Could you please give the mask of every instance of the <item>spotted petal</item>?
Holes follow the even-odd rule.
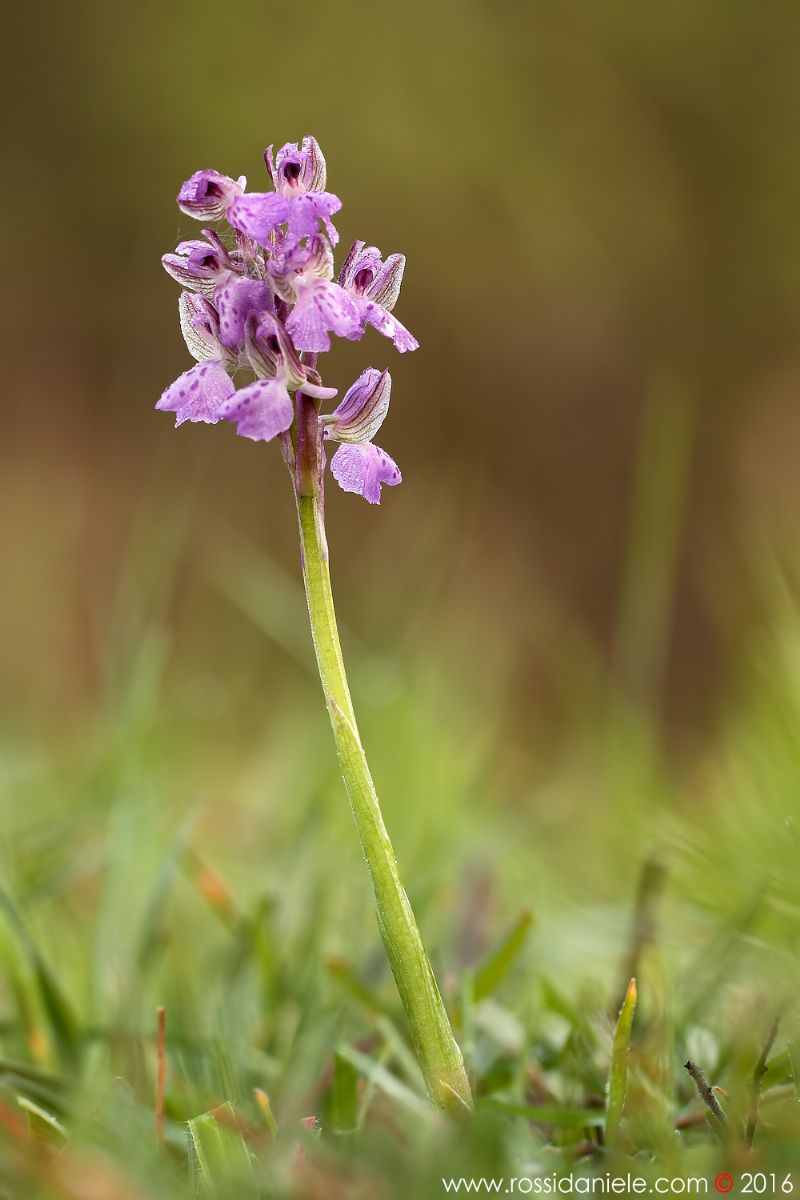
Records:
[[[295,242],[305,237],[311,237],[319,232],[319,219],[323,221],[331,245],[336,246],[339,236],[329,217],[341,209],[342,203],[338,197],[329,192],[308,192],[294,197],[289,201],[287,230],[290,241]]]
[[[391,339],[395,348],[401,353],[415,350],[419,347],[419,343],[406,327],[380,305],[372,301],[359,300],[359,304],[364,322],[371,325],[384,335]]]
[[[286,326],[298,351],[323,352],[330,349],[329,331],[353,341],[361,336],[362,328],[357,307],[352,299],[337,284],[323,279],[315,279],[310,286],[303,288],[298,296],[296,305],[286,321]]]
[[[339,446],[331,461],[331,472],[343,490],[361,495],[371,504],[380,504],[381,485],[395,486],[401,482],[401,474],[396,464],[383,450],[371,443]]]
[[[252,193],[241,196],[235,200],[228,211],[227,218],[232,227],[266,248],[269,244],[270,236],[276,228],[286,220],[289,212],[289,201],[279,193]]]
[[[187,421],[214,424],[220,419],[220,407],[235,390],[221,360],[210,360],[195,365],[179,377],[165,390],[155,407],[162,411],[170,411],[176,413],[176,427]]]
[[[233,277],[217,288],[214,298],[219,314],[220,332],[220,340],[223,346],[231,349],[240,345],[244,338],[245,322],[250,314],[269,310],[272,304],[269,286],[264,281],[240,277]]]
[[[239,390],[220,407],[219,417],[236,422],[238,435],[256,441],[268,441],[290,428],[294,414],[291,398],[284,384],[278,380],[259,380]]]

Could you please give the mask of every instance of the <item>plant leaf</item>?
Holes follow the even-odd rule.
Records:
[[[474,1002],[478,1002],[493,993],[510,972],[525,946],[533,919],[531,910],[523,909],[507,934],[489,953],[478,967],[474,976],[472,994]]]
[[[358,1089],[359,1073],[357,1067],[337,1049],[334,1060],[333,1081],[330,1098],[331,1122],[337,1133],[351,1133],[358,1127]]]
[[[417,1115],[430,1119],[434,1114],[427,1103],[378,1062],[348,1046],[341,1046],[337,1054],[353,1066],[359,1074],[390,1098]]]
[[[256,1196],[256,1189],[249,1150],[237,1121],[236,1114],[230,1102],[226,1103],[187,1122],[189,1137],[190,1154],[194,1172],[196,1195],[203,1196],[212,1195],[225,1184],[235,1182],[241,1190],[238,1194]]]
[[[618,1017],[613,1041],[607,1093],[607,1103],[605,1133],[606,1146],[610,1147],[615,1144],[624,1109],[627,1087],[627,1072],[630,1037],[637,999],[636,979],[631,979]]]
[[[0,888],[0,909],[5,917],[7,925],[14,937],[34,976],[42,1004],[49,1020],[50,1026],[64,1063],[74,1067],[78,1058],[80,1040],[76,1019],[52,972],[40,953],[19,911],[4,891]]]

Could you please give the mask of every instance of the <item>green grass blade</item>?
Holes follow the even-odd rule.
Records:
[[[16,1098],[18,1104],[25,1114],[32,1134],[39,1140],[60,1148],[66,1139],[67,1133],[64,1127],[55,1115],[45,1109],[26,1096],[20,1095]]]
[[[410,1112],[428,1119],[433,1115],[427,1103],[378,1062],[348,1046],[342,1046],[337,1054],[354,1067],[357,1072],[380,1091]]]
[[[627,1087],[628,1056],[631,1032],[637,1000],[636,980],[631,978],[618,1018],[614,1035],[608,1084],[605,1135],[606,1146],[612,1147],[616,1141],[624,1109]]]
[[[351,1133],[358,1127],[358,1092],[359,1072],[355,1065],[337,1049],[334,1060],[333,1082],[330,1099],[330,1114],[333,1127],[337,1133]]]
[[[361,982],[345,959],[337,955],[329,955],[325,961],[325,966],[330,976],[337,981],[344,991],[372,1014],[390,1014],[390,1007],[376,993]]]
[[[0,911],[4,915],[6,922],[34,977],[41,1002],[48,1019],[53,1036],[65,1065],[74,1066],[78,1060],[80,1038],[76,1019],[50,968],[41,955],[19,911],[4,891],[0,888]]]
[[[494,1097],[490,1097],[481,1101],[481,1108],[510,1115],[524,1117],[538,1124],[562,1127],[574,1127],[579,1129],[599,1127],[604,1124],[605,1116],[600,1108],[586,1108],[563,1106],[556,1104],[531,1105],[517,1103]]]
[[[491,995],[510,972],[518,959],[527,941],[533,919],[531,911],[524,908],[507,934],[497,946],[491,950],[475,972],[472,992],[473,1000],[477,1002]]]
[[[236,1195],[247,1196],[256,1196],[256,1188],[250,1153],[237,1121],[233,1105],[226,1103],[187,1122],[189,1136],[190,1154],[194,1171],[196,1195],[201,1196],[213,1195],[228,1185],[236,1184],[240,1190]]]

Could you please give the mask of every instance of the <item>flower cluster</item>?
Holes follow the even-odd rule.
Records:
[[[196,364],[166,388],[156,407],[176,414],[176,426],[186,421],[216,424],[220,419],[235,422],[238,434],[259,442],[279,438],[289,454],[295,409],[292,393],[311,397],[317,408],[337,392],[323,386],[317,367],[318,355],[330,349],[330,334],[357,341],[369,324],[390,339],[399,352],[417,349],[418,342],[392,314],[399,292],[406,259],[398,253],[383,259],[378,248],[355,242],[334,281],[333,252],[339,237],[331,218],[342,208],[340,199],[326,190],[326,164],[316,139],[305,136],[301,145],[288,143],[274,156],[270,145],[264,157],[274,191],[247,193],[245,177],[235,180],[210,169],[199,171],[183,184],[177,198],[181,211],[200,221],[228,225],[202,229],[202,238],[184,241],[162,259],[165,269],[182,287],[179,305],[181,331]],[[340,486],[378,504],[382,484],[395,485],[402,479],[396,464],[372,440],[388,411],[391,383],[389,372],[368,368],[354,384],[331,415],[318,414],[318,436],[339,443],[330,468]]]

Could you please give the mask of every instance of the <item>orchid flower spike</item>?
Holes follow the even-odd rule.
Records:
[[[265,163],[273,191],[247,193],[245,177],[236,180],[211,169],[196,172],[181,186],[177,205],[189,216],[219,225],[203,228],[201,237],[184,240],[161,260],[166,271],[182,286],[178,313],[184,340],[196,363],[165,390],[156,407],[175,414],[176,424],[232,422],[240,436],[259,442],[280,438],[285,457],[290,460],[300,396],[317,407],[336,395],[336,389],[325,386],[319,374],[317,357],[331,348],[331,335],[357,341],[370,324],[390,339],[400,352],[416,349],[418,342],[392,314],[399,292],[406,259],[396,253],[383,260],[378,249],[356,241],[335,280],[332,248],[339,239],[330,217],[342,207],[339,198],[326,191],[326,161],[315,138],[308,136],[297,142],[265,150]],[[319,457],[323,462],[322,439],[340,443],[331,461],[332,474],[343,488],[378,504],[382,485],[400,483],[400,472],[391,459],[372,440],[387,414],[391,385],[389,373],[370,368],[357,379],[333,414],[318,419]]]

